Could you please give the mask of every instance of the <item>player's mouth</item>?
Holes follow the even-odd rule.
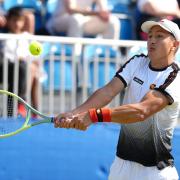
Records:
[[[151,52],[155,51],[155,47],[150,47],[149,46],[148,51]]]

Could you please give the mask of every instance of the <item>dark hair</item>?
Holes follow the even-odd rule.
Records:
[[[177,2],[180,9],[180,0],[177,0]]]
[[[20,17],[24,16],[23,8],[20,6],[17,6],[10,8],[7,13],[6,16],[7,18],[16,17]]]

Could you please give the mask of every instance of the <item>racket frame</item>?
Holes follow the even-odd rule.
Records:
[[[25,119],[25,120],[24,124],[20,127],[22,128],[17,129],[17,130],[6,134],[0,135],[0,138],[3,138],[12,136],[17,134],[34,126],[44,123],[54,123],[54,117],[47,116],[35,109],[31,106],[25,101],[22,98],[15,94],[11,92],[4,90],[0,90],[0,94],[4,94],[8,96],[11,96],[15,98],[23,104],[25,105],[27,112]],[[37,120],[36,122],[29,124],[28,124],[30,120],[31,116],[31,112],[32,112],[37,115],[41,117],[43,119],[41,120]]]

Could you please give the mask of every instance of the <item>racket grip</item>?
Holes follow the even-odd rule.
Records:
[[[54,123],[55,118],[53,117],[51,117],[51,123]]]

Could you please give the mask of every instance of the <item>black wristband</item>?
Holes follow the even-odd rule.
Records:
[[[98,118],[98,122],[103,122],[103,118],[102,111],[101,109],[96,109],[96,114]]]

